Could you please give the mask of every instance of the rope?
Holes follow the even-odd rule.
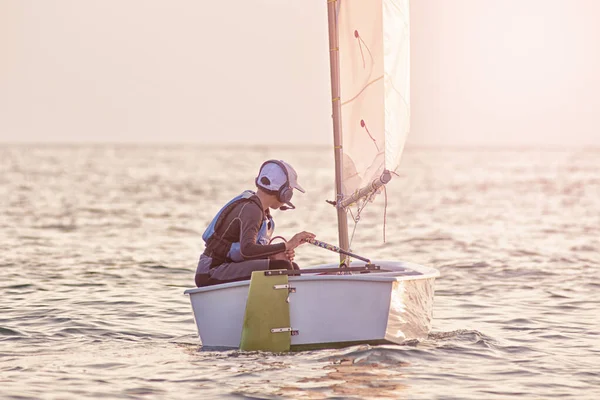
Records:
[[[387,189],[385,185],[383,186],[384,190],[384,196],[385,200],[384,209],[384,213],[383,232],[383,241],[385,244],[386,240],[386,226],[387,206]]]
[[[287,242],[287,241],[284,237],[280,236],[276,236],[272,238],[269,242],[270,245],[275,239],[281,239],[285,242]]]
[[[357,225],[360,220],[360,215],[363,209],[365,208],[368,201],[372,196],[372,195],[367,198],[363,199],[363,200],[362,204],[357,207],[357,214],[355,218],[351,210],[350,206],[346,209],[349,211],[354,222],[354,225],[351,237],[349,241],[349,246],[350,248],[356,229]]]
[[[354,226],[351,237],[350,238],[349,243],[349,247],[351,246],[356,229],[358,221],[356,220],[355,219],[353,214],[351,208],[348,208],[348,212],[349,211],[352,218],[354,222]]]
[[[371,135],[369,130],[365,123],[364,119],[361,119],[360,124],[366,131],[370,138],[373,142],[376,147],[377,151],[378,153],[379,151],[379,147],[378,147],[376,139]]]
[[[355,30],[354,33],[355,38],[357,38],[360,51],[363,63],[363,70],[366,66],[365,59],[361,43],[362,41],[359,34],[357,30]]]

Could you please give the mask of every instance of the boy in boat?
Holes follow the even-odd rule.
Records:
[[[213,219],[203,235],[206,247],[200,258],[195,275],[195,282],[198,287],[250,279],[253,271],[276,269],[298,269],[297,264],[293,263],[294,249],[306,241],[315,237],[312,233],[304,231],[298,233],[285,243],[270,244],[271,236],[274,230],[274,222],[269,212],[269,208],[285,210],[295,208],[291,201],[294,189],[304,193],[304,189],[297,183],[297,173],[290,165],[280,160],[269,160],[262,164],[255,182],[258,192],[246,191],[226,204]]]

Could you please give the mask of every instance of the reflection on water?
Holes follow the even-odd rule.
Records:
[[[331,364],[322,368],[327,372],[324,377],[312,379],[306,378],[298,382],[303,383],[320,383],[327,382],[330,394],[343,397],[349,397],[354,396],[362,398],[374,397],[381,398],[397,398],[402,396],[402,390],[408,387],[404,383],[404,377],[400,369],[411,364],[398,359],[393,353],[385,350],[367,348],[341,356],[334,356],[330,358]],[[282,387],[282,391],[287,389]]]
[[[301,229],[312,230],[323,241],[336,242],[336,212],[324,201],[332,198],[333,165],[329,148],[264,148],[228,149],[182,146],[6,146],[0,147],[0,248],[3,256],[0,262],[0,398],[169,398],[253,397],[258,398],[509,398],[598,398],[600,394],[600,321],[598,317],[600,244],[600,154],[596,151],[576,151],[408,149],[398,175],[387,189],[386,244],[382,243],[383,202],[381,198],[364,211],[351,250],[371,258],[405,260],[439,268],[432,331],[427,339],[398,346],[358,346],[342,349],[280,354],[202,349],[197,338],[191,308],[182,290],[192,285],[195,263],[202,248],[200,234],[221,204],[251,185],[259,166],[266,158],[283,158],[295,166],[307,194],[294,196],[297,211],[276,212],[278,234],[289,236]],[[335,261],[335,254],[304,245],[295,254],[300,265]]]

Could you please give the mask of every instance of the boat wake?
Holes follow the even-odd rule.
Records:
[[[409,340],[401,344],[389,344],[377,346],[361,345],[335,351],[319,358],[320,361],[328,361],[333,364],[347,364],[381,366],[410,366],[411,361],[434,360],[445,354],[452,353],[468,355],[475,353],[483,357],[494,357],[497,350],[501,350],[501,347],[495,339],[475,330],[454,330],[456,331],[430,333],[427,338]]]

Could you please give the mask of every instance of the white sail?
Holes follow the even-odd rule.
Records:
[[[409,0],[344,0],[339,2],[338,20],[340,69],[341,125],[343,156],[342,184],[344,196],[348,196],[380,177],[384,170],[395,171],[398,167],[410,125],[410,53]]]

